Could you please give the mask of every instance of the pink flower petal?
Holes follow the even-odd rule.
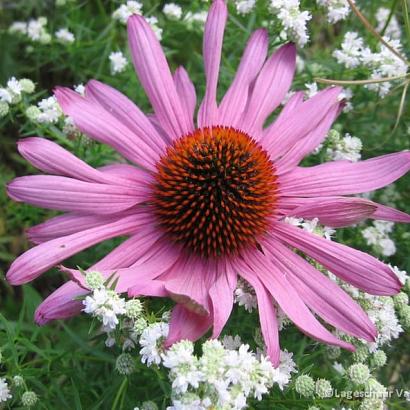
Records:
[[[306,136],[317,127],[329,111],[337,103],[337,98],[341,91],[341,87],[334,87],[323,90],[302,104],[298,105],[293,112],[277,123],[273,123],[264,134],[261,140],[265,149],[270,153],[272,159],[276,159],[282,156],[299,141]]]
[[[155,164],[159,157],[160,152],[152,148],[136,135],[124,124],[111,113],[92,101],[67,88],[57,87],[55,91],[55,95],[64,113],[72,118],[76,127],[93,139],[109,145],[116,150],[127,159],[151,171],[155,171]]]
[[[118,236],[125,235],[133,231],[143,224],[146,219],[144,215],[131,215],[123,218],[117,221],[98,227],[87,229],[83,231],[43,243],[27,251],[18,257],[12,264],[7,274],[7,280],[13,285],[20,285],[31,281],[52,267],[71,256],[102,241]]]
[[[252,34],[248,42],[242,57],[241,61],[234,79],[222,100],[219,109],[219,124],[227,126],[238,127],[242,119],[248,98],[250,85],[254,81],[267,57],[268,43],[268,35],[266,29],[259,29]]]
[[[133,133],[146,144],[150,146],[154,151],[163,152],[167,146],[166,142],[153,126],[145,114],[127,97],[115,89],[101,82],[94,80],[90,80],[86,86],[86,97],[112,114]]]
[[[194,131],[195,128],[194,123],[194,115],[197,101],[195,88],[194,85],[190,79],[188,74],[182,66],[178,67],[174,74],[174,80],[177,92],[179,96],[184,109],[189,120],[190,131]]]
[[[162,128],[165,130],[170,138],[175,139],[190,132],[190,120],[189,116],[185,111],[182,103],[179,97],[166,59],[160,44],[151,28],[142,16],[133,15],[128,20],[128,33],[129,45],[135,69],[138,75],[140,81],[149,99]]]
[[[330,241],[287,224],[283,223],[276,223],[272,228],[272,235],[284,242],[300,250],[317,261],[326,268],[341,279],[370,294],[386,296],[394,295],[400,291],[401,283],[389,267],[368,254],[335,242]]]
[[[83,296],[89,292],[82,288],[72,281],[69,281],[50,294],[37,308],[35,312],[35,322],[39,325],[43,325],[52,320],[61,319],[66,319],[77,315],[81,312],[83,305],[81,301],[75,298]]]
[[[176,342],[183,340],[188,340],[195,341],[205,334],[211,326],[212,320],[211,316],[205,316],[197,314],[187,309],[182,304],[177,304],[172,311],[168,336],[164,344],[165,347],[169,347]]]
[[[142,169],[136,167],[128,164],[117,163],[103,166],[98,169],[101,172],[112,176],[127,180],[129,187],[129,181],[133,184],[138,184],[144,192],[148,193],[151,192],[151,187],[155,180],[153,175],[150,173],[148,173]]]
[[[333,123],[340,112],[341,104],[339,103],[332,106],[323,118],[321,122],[306,136],[296,143],[276,163],[277,168],[280,174],[290,171],[299,164],[302,159],[313,151],[326,137]]]
[[[87,164],[68,151],[64,149],[57,144],[44,138],[32,137],[18,140],[18,149],[20,154],[35,167],[46,173],[57,175],[70,177],[88,182],[92,182],[114,184],[124,185],[128,182],[120,178],[112,177],[105,175]]]
[[[255,81],[252,94],[250,96],[245,115],[241,126],[251,134],[259,135],[265,122],[268,117],[279,105],[284,98],[290,87],[294,75],[296,63],[296,49],[294,44],[289,43],[279,48],[265,63]]]
[[[356,337],[364,339],[370,342],[374,342],[377,332],[375,327],[361,307],[335,283],[313,267],[310,263],[296,254],[287,247],[275,240],[267,240],[264,245],[268,250],[270,258],[281,269],[304,302],[327,322],[343,331]]]
[[[244,279],[252,286],[255,291],[257,299],[259,318],[262,332],[268,355],[274,367],[278,366],[280,362],[279,327],[278,329],[277,313],[275,307],[274,307],[272,298],[265,287],[258,278],[258,276],[246,269],[237,268],[237,270]]]
[[[373,219],[389,221],[405,223],[410,223],[410,215],[406,213],[393,208],[376,203],[374,203],[377,207],[377,208],[375,212],[372,216]]]
[[[303,196],[308,197],[321,196],[344,195],[354,194],[371,191],[386,186],[402,176],[410,169],[410,152],[405,151],[403,152],[389,154],[366,160],[354,163],[346,161],[334,161],[311,167],[304,168],[300,167],[282,176],[280,180],[281,191],[284,196]]]
[[[95,214],[111,214],[123,211],[137,204],[147,200],[147,196],[137,188],[133,188],[113,185],[91,183],[65,177],[44,175],[36,175],[20,177],[15,179],[8,184],[7,191],[10,197],[14,200],[45,208],[66,211]]]
[[[237,281],[237,274],[232,268],[229,262],[222,262],[217,264],[218,271],[216,279],[208,292],[212,302],[214,323],[213,324],[213,329],[212,338],[218,338],[228,319],[231,313],[233,305],[233,296]]]
[[[85,230],[107,224],[123,217],[123,213],[122,213],[116,217],[110,216],[89,215],[73,214],[67,214],[61,215],[51,218],[43,223],[34,226],[28,229],[26,233],[31,242],[38,244],[60,237],[65,236]]]
[[[335,197],[327,198],[310,198],[311,200],[300,201],[301,204],[288,213],[288,216],[302,217],[308,219],[318,218],[320,223],[332,227],[343,227],[356,224],[365,219],[372,217],[377,208],[377,205],[365,199],[359,198]],[[287,198],[283,198],[284,203]]]
[[[338,339],[324,327],[318,321],[306,306],[294,288],[286,277],[285,273],[281,271],[280,267],[270,262],[263,254],[257,255],[248,252],[244,259],[247,262],[241,264],[243,271],[247,272],[248,276],[253,275],[257,275],[259,279],[268,290],[285,313],[294,323],[299,329],[309,336],[325,343],[339,346],[354,351],[354,347],[350,344]]]
[[[217,87],[219,72],[223,39],[224,31],[227,18],[227,8],[224,0],[214,0],[210,8],[204,30],[203,45],[203,54],[206,82],[206,86],[205,95],[198,112],[198,127],[217,125],[218,121],[217,102]]]

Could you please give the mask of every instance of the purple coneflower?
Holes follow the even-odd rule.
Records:
[[[257,30],[250,37],[234,80],[220,103],[216,101],[218,76],[227,9],[223,0],[215,0],[211,6],[205,28],[203,49],[206,79],[206,92],[197,114],[197,127],[194,123],[196,100],[195,89],[185,70],[180,68],[172,75],[158,40],[142,16],[133,16],[128,21],[129,43],[136,71],[154,109],[154,117],[147,117],[126,97],[109,86],[93,80],[88,83],[84,97],[67,88],[58,88],[55,94],[63,110],[83,133],[114,148],[132,164],[116,164],[94,169],[51,141],[40,138],[26,138],[19,142],[19,152],[37,168],[50,175],[27,176],[15,179],[8,186],[9,195],[15,200],[67,212],[29,230],[29,238],[38,245],[19,257],[12,265],[7,275],[9,282],[15,285],[26,283],[77,252],[113,237],[127,235],[128,239],[92,267],[107,276],[116,271],[118,276],[117,291],[134,296],[142,295],[172,298],[176,303],[172,313],[167,346],[181,339],[196,340],[212,328],[212,337],[218,337],[231,313],[238,275],[245,279],[256,291],[261,328],[270,358],[277,365],[279,358],[279,349],[276,305],[280,307],[302,332],[320,341],[353,350],[353,346],[337,338],[316,319],[315,314],[331,325],[351,335],[370,341],[376,337],[375,327],[358,304],[332,281],[306,261],[299,253],[309,256],[341,279],[370,294],[393,295],[400,290],[400,282],[389,267],[368,254],[325,239],[284,222],[286,216],[314,218],[331,227],[347,226],[369,218],[409,223],[409,215],[364,199],[346,196],[385,187],[410,169],[410,152],[401,152],[359,162],[335,161],[312,167],[299,167],[299,162],[323,140],[342,107],[338,99],[340,88],[327,88],[305,102],[301,91],[293,95],[272,124],[265,126],[267,118],[279,107],[290,87],[295,69],[295,46],[288,43],[267,58],[268,38],[265,29]],[[82,274],[74,269],[66,269],[73,279],[54,292],[37,308],[36,321],[41,324],[53,319],[66,318],[79,313],[83,307],[77,297],[88,292]]]

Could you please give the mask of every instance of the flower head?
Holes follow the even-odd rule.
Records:
[[[227,6],[223,0],[213,0],[204,28],[204,59],[206,88],[203,100],[198,105],[195,88],[182,66],[172,74],[153,28],[140,14],[128,17],[129,44],[134,66],[154,110],[154,116],[147,116],[125,96],[109,86],[94,80],[86,84],[84,96],[70,89],[57,87],[55,96],[65,115],[70,116],[78,130],[96,140],[111,146],[133,165],[122,163],[94,169],[53,142],[38,138],[27,138],[19,142],[19,151],[32,164],[47,174],[17,178],[8,185],[8,193],[15,200],[67,212],[29,230],[30,239],[38,245],[15,260],[6,277],[14,285],[29,282],[70,256],[101,241],[124,235],[129,238],[92,267],[106,278],[116,274],[116,292],[136,296],[168,297],[176,301],[168,324],[152,325],[142,330],[140,340],[143,362],[160,363],[162,350],[181,340],[195,341],[212,328],[212,337],[218,338],[230,315],[239,276],[253,288],[269,360],[277,366],[281,363],[278,333],[277,307],[306,334],[322,342],[353,350],[352,344],[338,338],[318,321],[315,314],[331,325],[357,338],[374,341],[377,329],[363,310],[335,283],[299,254],[304,254],[344,281],[373,295],[392,295],[400,292],[400,281],[388,266],[371,256],[330,240],[331,231],[317,228],[318,224],[334,228],[355,224],[367,218],[409,223],[410,217],[402,212],[353,195],[387,186],[410,169],[410,152],[402,152],[358,162],[335,161],[311,167],[299,167],[300,161],[322,142],[342,107],[339,87],[324,89],[305,101],[301,92],[294,93],[274,122],[266,126],[267,119],[280,105],[290,88],[296,66],[296,52],[294,44],[286,44],[268,56],[268,35],[263,28],[251,34],[233,82],[220,102],[216,100],[224,30],[227,18]],[[88,292],[83,273],[65,267],[72,280],[52,294],[37,310],[36,319],[40,324],[52,319],[71,316],[81,311],[82,305],[77,299]],[[109,324],[115,325],[116,312],[105,289],[86,297],[86,310],[93,314],[100,312]],[[217,381],[220,375],[214,359],[225,355],[223,346],[210,341],[205,347],[203,369]],[[259,375],[283,386],[293,370],[291,357],[284,356],[285,365],[272,372],[264,367]],[[299,2],[295,0],[288,21],[289,29],[301,34],[307,16],[297,16]],[[249,355],[242,349],[238,355],[228,354],[227,358],[246,368]],[[286,217],[302,218],[306,226],[296,226],[284,222]],[[242,376],[233,371],[229,374],[232,380]],[[217,387],[222,395],[227,387],[221,384]],[[244,403],[240,391],[234,399]],[[264,390],[255,390],[256,397]]]

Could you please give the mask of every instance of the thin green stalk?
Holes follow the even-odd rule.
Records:
[[[317,78],[314,79],[316,82],[325,84],[344,85],[362,85],[369,84],[380,83],[398,80],[404,79],[408,77],[409,77],[408,73],[407,75],[400,76],[388,77],[378,79],[358,80],[337,80],[333,79]]]
[[[117,406],[118,405],[120,401],[122,396],[126,390],[126,388],[128,384],[128,379],[129,378],[125,377],[124,378],[117,393],[112,406],[111,410],[116,410]]]
[[[403,11],[405,26],[409,43],[410,41],[410,23],[409,8],[408,1],[406,0],[402,0]]]

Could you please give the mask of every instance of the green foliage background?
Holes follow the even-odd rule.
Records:
[[[57,127],[31,123],[22,113],[30,101],[26,100],[7,117],[0,120],[0,346],[4,360],[0,367],[0,376],[22,374],[29,388],[41,397],[36,409],[131,409],[143,400],[154,400],[161,409],[169,402],[170,388],[165,374],[140,364],[136,373],[127,379],[114,372],[115,354],[104,346],[103,341],[88,334],[90,320],[84,316],[38,328],[33,322],[33,313],[39,302],[67,278],[54,268],[32,284],[13,288],[3,278],[10,263],[30,245],[24,235],[25,229],[50,217],[52,212],[13,202],[7,198],[4,187],[13,177],[36,173],[16,152],[16,140],[27,135],[41,135],[55,140],[95,167],[115,161],[116,155],[107,147],[80,139],[68,139]],[[125,72],[115,76],[110,75],[108,55],[112,51],[122,50],[128,54],[125,27],[111,18],[111,14],[121,4],[115,0],[75,1],[57,9],[53,1],[3,0],[0,4],[0,84],[4,85],[10,76],[31,78],[36,84],[36,94],[29,99],[34,102],[49,95],[57,84],[71,86],[95,78],[111,85],[125,93],[147,112],[151,111],[148,102],[130,64]],[[357,85],[354,90],[354,110],[338,119],[339,128],[363,139],[365,158],[409,148],[410,122],[407,97],[404,113],[397,128],[393,130],[400,102],[401,89],[397,88],[384,99]],[[339,79],[367,78],[368,72],[343,69],[331,56],[331,52],[340,45],[344,32],[356,30],[366,34],[354,14],[342,23],[330,25],[323,11],[318,9],[314,0],[302,1],[303,8],[311,10],[314,17],[310,23],[311,43],[298,52],[305,61],[305,70],[297,75],[293,89],[301,89],[316,76]],[[144,1],[144,13],[156,15],[163,30],[163,45],[173,70],[181,64],[186,67],[196,86],[200,99],[204,91],[204,80],[201,51],[202,45],[202,29],[187,30],[185,22],[170,22],[161,13],[164,2]],[[265,1],[258,1],[255,11],[249,16],[238,16],[232,8],[225,36],[219,90],[222,96],[232,79],[245,43],[251,31],[267,22],[271,37],[271,47],[279,44],[279,27],[268,13]],[[281,333],[282,347],[294,352],[299,368],[317,377],[329,377],[337,387],[337,378],[323,346],[313,343],[293,327]],[[26,21],[31,17],[47,16],[49,33],[66,26],[75,34],[76,40],[72,45],[62,46],[54,41],[48,45],[41,45],[7,32],[8,25],[17,20]],[[380,380],[387,385],[409,388],[409,336],[403,336],[388,350],[389,364],[382,370]],[[286,393],[275,388],[265,400],[251,405],[256,409],[302,409],[313,403],[301,399],[291,392]],[[406,226],[397,225],[393,234],[399,251],[386,261],[410,272],[410,232]],[[241,335],[243,340],[252,340],[258,316],[236,308],[226,333]],[[113,247],[113,242],[102,244],[73,257],[66,264],[88,267]],[[399,1],[366,1],[357,2],[372,22],[377,8],[381,6],[393,9],[400,22],[405,23]],[[337,240],[368,251],[359,228],[339,230]],[[401,197],[396,206],[410,213],[409,176],[395,183]],[[201,0],[178,2],[187,10],[201,10],[207,7]],[[404,409],[408,403],[395,397],[389,404],[389,409]],[[155,312],[164,306],[165,301],[148,301],[149,309]],[[340,402],[332,399],[319,404],[322,409],[329,409]],[[9,408],[20,408],[17,398],[8,403]],[[318,162],[318,156],[308,159],[306,163]],[[404,49],[408,48],[409,42],[403,34]],[[376,40],[366,35],[370,44],[376,45]]]

